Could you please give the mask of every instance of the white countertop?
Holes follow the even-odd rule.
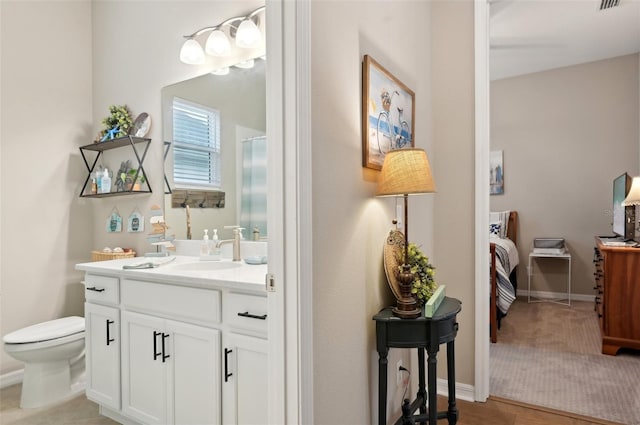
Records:
[[[135,279],[195,287],[208,288],[220,287],[255,292],[265,293],[265,276],[267,272],[267,264],[249,265],[243,261],[237,263],[240,267],[216,270],[185,270],[174,266],[192,263],[201,262],[198,257],[177,255],[169,257],[138,257],[106,261],[91,262],[76,264],[75,269],[90,273],[117,276],[131,279]],[[172,257],[176,259],[168,263],[155,268],[141,269],[122,269],[123,265],[129,265],[147,262],[162,263]],[[232,260],[222,260],[217,263],[232,263]],[[202,261],[203,264],[209,261]]]

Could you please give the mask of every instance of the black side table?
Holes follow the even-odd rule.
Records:
[[[458,414],[455,395],[455,368],[454,343],[458,328],[456,318],[461,309],[461,302],[453,298],[446,297],[432,318],[419,317],[414,319],[401,319],[393,315],[390,307],[383,310],[373,317],[376,322],[376,331],[377,349],[379,357],[379,395],[378,399],[379,415],[379,425],[386,425],[388,348],[418,348],[419,378],[419,389],[415,400],[411,403],[404,403],[402,408],[403,414],[394,424],[399,425],[407,425],[417,423],[427,423],[431,425],[437,425],[437,420],[447,418],[449,425],[457,424]],[[448,407],[447,412],[437,412],[436,370],[439,347],[443,343],[447,344]],[[428,354],[428,393],[425,389],[425,381],[424,352],[425,348]],[[426,406],[427,396],[429,408],[427,412]],[[419,415],[414,413],[419,409]]]

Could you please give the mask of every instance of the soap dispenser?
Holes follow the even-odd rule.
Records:
[[[111,177],[109,176],[109,172],[107,168],[104,168],[104,173],[101,179],[100,184],[100,193],[110,193],[111,191]]]
[[[203,239],[201,244],[200,255],[203,256],[208,256],[209,254],[209,242],[208,229],[204,229],[204,234]]]
[[[217,229],[213,228],[213,233],[211,245],[211,253],[214,257],[215,260],[220,260],[221,251],[219,247],[218,246],[219,238],[217,234]]]

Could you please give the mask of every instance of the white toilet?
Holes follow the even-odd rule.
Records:
[[[20,408],[33,408],[48,405],[76,394],[84,390],[84,372],[85,322],[83,317],[71,316],[37,324],[7,334],[3,338],[5,352],[14,358],[25,363]]]

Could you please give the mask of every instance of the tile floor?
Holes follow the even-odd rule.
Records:
[[[48,407],[29,409],[20,409],[19,404],[20,398],[21,384],[17,384],[0,390],[0,424],[7,425],[113,425],[117,423],[108,418],[99,415],[97,404],[87,400],[84,394]]]

